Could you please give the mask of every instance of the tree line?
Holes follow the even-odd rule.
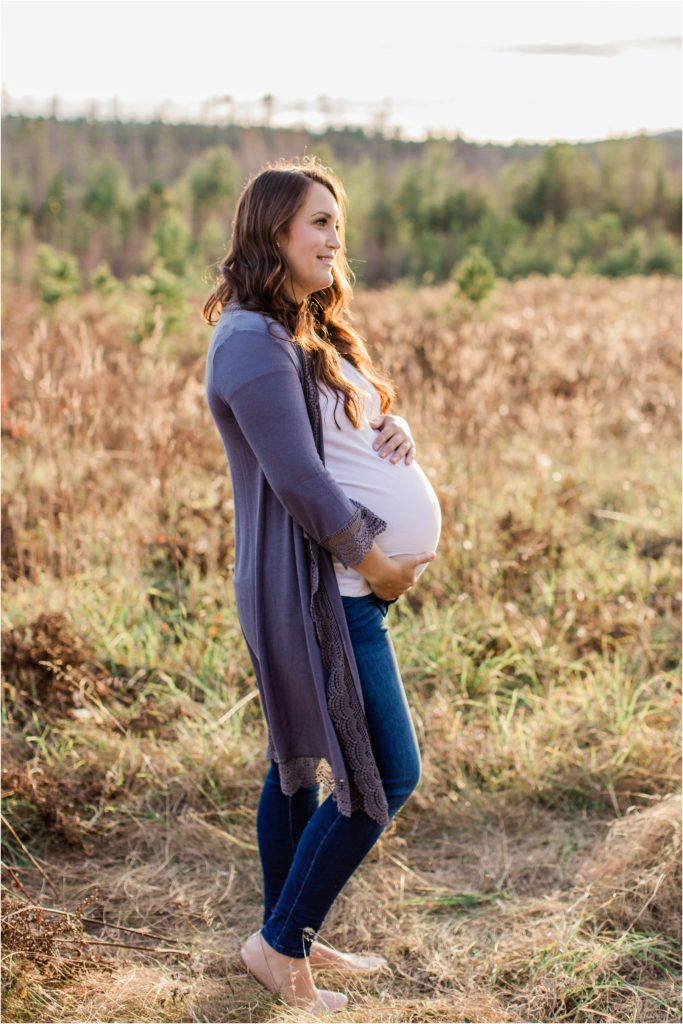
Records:
[[[42,260],[68,255],[84,283],[107,274],[122,281],[150,270],[203,287],[226,250],[235,202],[247,177],[269,160],[315,153],[341,177],[349,197],[347,252],[358,283],[376,287],[401,279],[419,283],[438,283],[451,277],[454,267],[474,250],[484,254],[498,275],[511,280],[532,273],[597,273],[612,276],[654,272],[679,274],[681,229],[680,132],[576,144],[567,143],[498,145],[443,138],[414,142],[369,135],[359,129],[329,129],[318,136],[302,129],[125,123],[10,116],[3,118],[2,224],[6,275],[19,284],[33,280],[39,248]]]

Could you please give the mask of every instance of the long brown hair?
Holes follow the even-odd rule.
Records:
[[[349,305],[353,294],[350,279],[355,276],[348,265],[345,249],[345,223],[348,201],[341,180],[314,155],[299,159],[278,161],[267,165],[247,181],[236,204],[230,246],[224,260],[218,261],[219,273],[215,288],[203,307],[203,316],[206,323],[214,325],[228,302],[237,302],[243,308],[266,314],[283,325],[295,343],[309,353],[314,380],[344,394],[345,413],[356,428],[361,427],[363,406],[359,390],[343,376],[339,357],[345,357],[378,389],[381,413],[387,412],[396,396],[396,388],[390,377],[374,367],[364,340],[352,325]],[[313,180],[329,188],[340,210],[339,240],[341,244],[332,267],[333,282],[327,287],[309,295],[299,304],[289,298],[284,287],[288,276],[288,268],[275,239],[287,234],[291,221],[303,202]]]

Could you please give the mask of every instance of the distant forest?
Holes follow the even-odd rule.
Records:
[[[28,285],[32,280],[39,246],[70,256],[85,284],[104,272],[121,280],[159,268],[193,287],[203,287],[227,249],[234,204],[247,177],[271,160],[315,153],[341,177],[349,197],[347,251],[358,284],[377,287],[402,279],[421,284],[443,282],[473,246],[479,246],[500,276],[513,279],[533,273],[596,273],[613,276],[641,273],[681,273],[681,132],[577,144],[480,144],[457,138],[412,142],[354,129],[330,129],[318,135],[303,129],[53,119],[49,117],[8,116],[3,119],[2,176],[3,255],[6,280]]]

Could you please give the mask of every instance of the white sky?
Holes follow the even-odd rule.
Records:
[[[119,115],[143,118],[165,109],[166,120],[192,119],[211,98],[233,96],[238,119],[263,124],[263,95],[276,97],[272,125],[304,124],[313,129],[323,126],[317,108],[321,95],[336,109],[335,123],[371,124],[374,111],[386,106],[388,130],[400,124],[406,137],[422,138],[428,130],[460,131],[467,139],[509,142],[514,140],[591,139],[644,130],[649,132],[681,128],[681,7],[678,2],[565,0],[445,2],[380,2],[344,0],[218,2],[153,0],[83,0],[79,2],[11,0],[1,3],[3,111],[43,112],[53,94],[61,97],[62,116],[83,112],[87,99],[98,99],[102,115],[111,113],[113,97],[119,97]]]

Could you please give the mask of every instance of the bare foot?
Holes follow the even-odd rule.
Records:
[[[247,968],[261,984],[289,1005],[297,1008],[324,1013],[334,1012],[343,1008],[348,1003],[348,997],[343,993],[317,989],[310,970],[308,957],[296,958],[288,957],[273,949],[258,931],[252,934],[243,944],[240,952],[242,960]]]
[[[315,941],[311,944],[310,963],[311,967],[331,967],[359,973],[369,973],[380,969],[388,964],[386,958],[376,955],[362,955],[346,952],[342,952]]]

